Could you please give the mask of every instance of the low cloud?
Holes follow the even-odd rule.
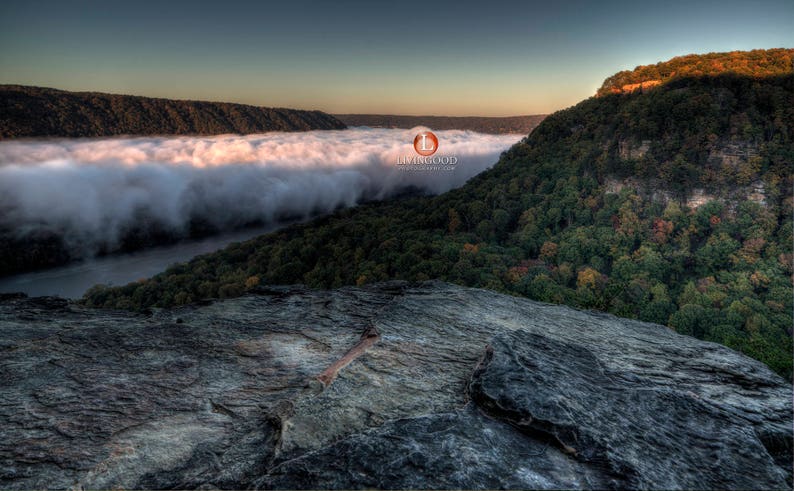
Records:
[[[20,237],[44,230],[61,234],[72,247],[93,248],[116,244],[129,230],[158,226],[178,235],[186,234],[192,220],[201,220],[225,231],[254,222],[271,222],[286,217],[306,217],[372,199],[385,199],[412,185],[432,195],[453,189],[497,162],[500,153],[520,139],[520,135],[488,135],[465,131],[437,131],[440,143],[437,155],[458,157],[454,171],[407,171],[397,168],[398,157],[415,155],[412,144],[416,130],[354,128],[348,130],[293,133],[272,133],[244,136],[128,138],[9,141],[0,143],[0,226]]]

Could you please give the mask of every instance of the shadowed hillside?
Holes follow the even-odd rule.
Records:
[[[239,104],[199,101],[175,100],[90,92],[70,92],[47,88],[12,85],[0,85],[0,138],[41,137],[100,137],[120,135],[208,135],[234,133],[247,134],[271,131],[297,131],[319,129],[343,129],[346,125],[333,117],[319,111],[307,111],[279,108],[267,108]]]

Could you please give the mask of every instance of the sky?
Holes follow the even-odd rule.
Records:
[[[198,99],[349,113],[500,116],[550,113],[593,95],[604,79],[615,72],[685,54],[794,46],[794,0],[730,1],[511,1],[489,0],[480,2],[352,1],[157,1],[138,0],[134,2],[3,0],[0,4],[0,83],[7,83],[185,99]]]

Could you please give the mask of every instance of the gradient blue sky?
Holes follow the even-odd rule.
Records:
[[[0,5],[0,82],[164,97],[202,99],[323,110],[327,112],[466,115],[509,115],[547,113],[591,96],[604,79],[614,72],[684,54],[794,46],[794,0],[739,1],[598,1],[369,2],[331,1],[249,2],[230,0],[220,2],[140,1],[131,2],[3,1]]]

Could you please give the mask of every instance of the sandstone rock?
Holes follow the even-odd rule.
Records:
[[[665,327],[434,282],[413,285],[394,283],[318,292],[298,287],[267,288],[242,298],[145,314],[92,310],[58,299],[0,296],[0,487],[14,489],[45,488],[595,488],[782,488],[791,486],[792,387],[760,363],[721,346],[678,335]]]

